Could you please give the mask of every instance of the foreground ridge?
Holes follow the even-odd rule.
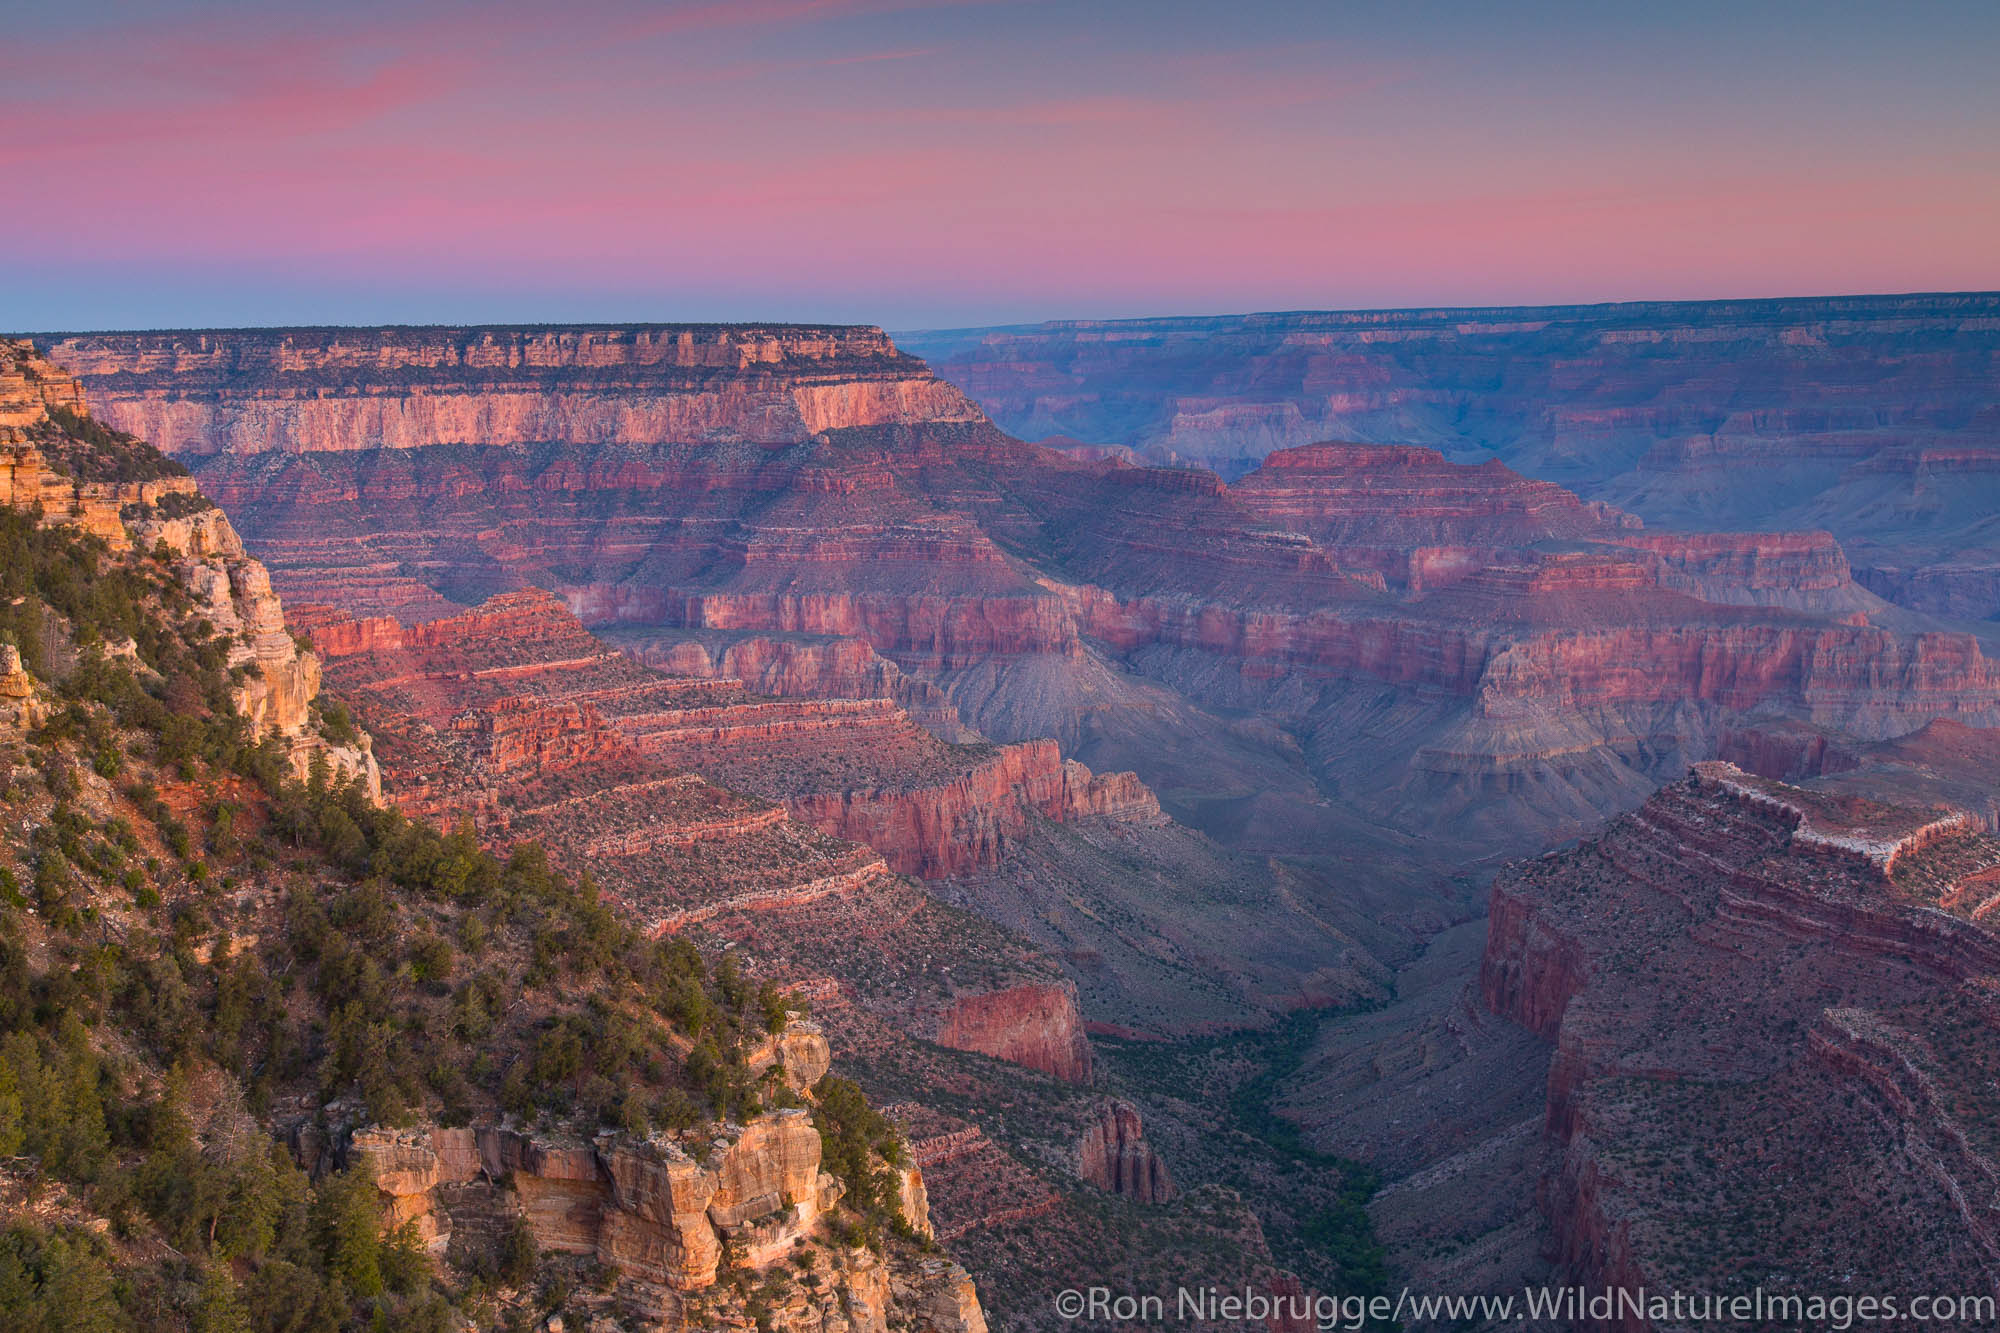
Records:
[[[984,1333],[984,1315],[965,1271],[935,1251],[920,1171],[852,1083],[833,1075],[824,1029],[730,957],[711,966],[687,939],[657,940],[525,840],[494,854],[466,827],[450,837],[389,807],[406,742],[384,736],[389,779],[344,701],[321,695],[317,655],[298,644],[258,562],[177,464],[90,418],[72,382],[20,344],[0,344],[0,538],[8,596],[0,631],[0,1013],[0,1271],[9,1317],[59,1327],[461,1327],[570,1318],[595,1329],[749,1328]],[[504,726],[470,742],[504,766],[531,752]]]

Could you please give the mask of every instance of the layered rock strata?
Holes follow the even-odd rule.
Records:
[[[1194,460],[1235,477],[1278,450],[1329,438],[1435,446],[1454,458],[1492,458],[1662,524],[1708,528],[1830,528],[1848,549],[1870,591],[1933,613],[1983,619],[2000,613],[2000,556],[1986,523],[2000,466],[2000,422],[1991,403],[2000,349],[2000,297],[1970,294],[1506,308],[1294,313],[1124,321],[1089,321],[900,336],[1008,429],[1025,437],[1134,446],[1153,461]]]
[[[499,596],[477,611],[406,628],[389,618],[352,621],[313,609],[303,617],[323,651],[350,664],[344,673],[357,687],[426,709],[427,721],[468,743],[482,767],[495,773],[569,767],[583,762],[650,763],[703,775],[733,790],[780,802],[792,818],[832,836],[872,846],[898,872],[934,877],[995,865],[1029,818],[1160,821],[1158,802],[1133,773],[1098,774],[1062,756],[1053,742],[956,746],[937,740],[887,698],[759,698],[734,677],[668,677],[633,663],[587,633],[559,601],[535,590]],[[637,856],[657,843],[686,843],[694,834],[655,824],[643,829],[603,833],[588,845],[593,855]],[[475,667],[473,682],[456,680],[464,665],[495,654],[495,665]],[[742,817],[767,828],[780,817],[774,809]],[[467,710],[449,717],[440,705],[446,698]]]
[[[350,450],[460,443],[513,444],[560,440],[611,444],[714,437],[783,444],[835,425],[971,419],[978,411],[875,328],[847,326],[627,326],[583,329],[539,329],[516,326],[112,333],[48,338],[49,355],[94,389],[106,419],[172,453]]]
[[[193,613],[226,641],[226,664],[236,675],[233,703],[255,739],[278,738],[296,775],[303,780],[316,763],[325,763],[334,776],[359,779],[374,800],[380,797],[380,773],[365,733],[348,743],[330,743],[315,723],[312,706],[320,687],[320,663],[313,653],[299,649],[287,628],[283,608],[264,565],[248,555],[228,518],[199,492],[195,479],[183,473],[101,481],[57,468],[37,442],[60,447],[67,437],[49,410],[85,413],[86,401],[76,381],[23,344],[0,340],[0,504],[40,511],[43,523],[73,527],[103,541],[112,552],[143,551],[169,564],[193,603]]]
[[[1279,457],[1235,488],[1202,474],[1069,460],[1010,441],[976,421],[837,430],[781,447],[730,443],[432,448],[211,458],[204,481],[260,523],[253,535],[294,595],[368,599],[394,613],[428,617],[437,591],[473,602],[528,582],[559,588],[583,620],[645,651],[721,675],[681,645],[857,640],[924,688],[933,732],[958,736],[937,701],[941,690],[965,725],[1004,741],[1052,735],[1094,768],[1136,768],[1177,817],[1217,830],[1225,820],[1196,774],[1272,788],[1287,742],[1251,758],[1228,718],[1252,711],[1313,757],[1312,782],[1338,790],[1370,821],[1427,833],[1485,806],[1513,807],[1489,824],[1563,832],[1637,799],[1677,764],[1711,756],[1720,729],[1751,712],[1884,738],[1944,715],[1978,723],[2000,719],[1996,673],[1974,638],[1871,621],[1877,601],[1843,577],[1838,555],[1820,538],[1762,534],[1727,541],[1642,534],[1625,516],[1493,466],[1464,469],[1423,452],[1326,445]],[[802,694],[841,673],[790,653],[743,650],[744,671]],[[1140,689],[1163,689],[1167,725],[1142,728],[1115,713]],[[1305,847],[1328,817],[1302,793],[1283,821]],[[1328,730],[1359,711],[1380,739]]]
[[[895,945],[894,921],[918,935],[958,933],[958,970],[884,988],[877,1005],[913,1034],[1076,1081],[1088,1080],[1091,1060],[1073,989],[1057,984],[1029,951],[948,921],[936,902],[896,884],[886,855],[838,835],[867,832],[912,869],[998,857],[1009,821],[1082,815],[1157,818],[1157,809],[1125,774],[1096,779],[1048,746],[982,747],[980,764],[1000,764],[1000,777],[981,788],[950,773],[967,760],[882,701],[761,700],[734,681],[669,677],[594,639],[553,596],[527,590],[494,599],[479,610],[408,627],[386,619],[356,621],[319,607],[301,614],[341,689],[374,724],[393,771],[388,797],[409,810],[449,820],[470,814],[490,836],[536,839],[562,860],[590,870],[597,882],[661,932],[699,929],[737,942],[790,933],[829,948],[844,938],[866,946],[849,973],[887,984],[914,959],[885,964],[876,950]],[[806,793],[782,801],[749,794],[812,764],[839,779],[841,753],[870,773],[940,771],[939,787],[875,785],[818,819]],[[957,793],[958,820],[857,821],[851,812],[926,806]],[[1003,767],[1026,756],[1019,773]]]
[[[1866,770],[1841,775],[1847,789],[1788,785],[1709,763],[1578,847],[1517,866],[1495,884],[1481,989],[1491,1009],[1555,1042],[1544,1124],[1557,1153],[1539,1195],[1561,1261],[1576,1281],[1667,1288],[1719,1269],[1772,1291],[1836,1292],[1864,1279],[1871,1291],[2000,1293],[2000,1215],[1989,1204],[2000,1178],[2000,1142],[1978,1086],[2000,1066],[2000,1012],[1991,993],[2000,958],[1992,911],[2000,883],[2000,846],[1965,812],[1898,805],[1855,793]]]

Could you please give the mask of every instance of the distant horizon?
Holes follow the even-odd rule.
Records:
[[[684,328],[751,329],[793,328],[872,329],[894,338],[1070,324],[1164,323],[1189,320],[1356,314],[1409,314],[1536,310],[1606,310],[1622,307],[1737,305],[1989,297],[2000,300],[2000,287],[1895,291],[1854,291],[1694,297],[1642,297],[1584,301],[1457,302],[1252,309],[1184,310],[1160,313],[1108,315],[1069,315],[953,324],[896,326],[871,320],[653,318],[649,319],[571,318],[532,319],[301,321],[225,324],[180,324],[14,329],[0,335],[17,338],[105,336],[180,333],[223,333],[339,330],[458,329],[530,330],[556,328],[601,329]]]

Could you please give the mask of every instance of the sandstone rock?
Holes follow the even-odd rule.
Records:
[[[2000,1217],[1965,1200],[1994,1196],[2000,1167],[1965,1117],[1979,1101],[1970,1088],[2000,1069],[2000,1023],[1987,980],[2000,968],[1992,905],[2000,899],[2000,844],[1966,814],[1890,803],[1862,793],[1900,777],[1866,752],[1846,772],[1796,787],[1711,762],[1575,847],[1514,865],[1496,881],[1481,989],[1489,1007],[1555,1041],[1544,1121],[1555,1155],[1537,1190],[1560,1263],[1575,1282],[1671,1286],[1721,1263],[1755,1281],[1778,1273],[1805,1286],[1860,1271],[1898,1290],[2000,1280]],[[1837,1221],[1866,1213],[1871,1225],[1859,1233]]]
[[[387,1227],[414,1221],[433,1253],[458,1252],[455,1233],[468,1227],[496,1244],[509,1216],[521,1219],[542,1251],[590,1255],[665,1293],[702,1291],[715,1283],[726,1236],[744,1265],[762,1269],[817,1233],[821,1219],[841,1199],[840,1185],[820,1168],[820,1137],[804,1110],[767,1114],[742,1127],[704,1165],[662,1138],[639,1141],[608,1131],[593,1144],[541,1138],[510,1128],[394,1130],[370,1127],[354,1131],[347,1153],[373,1172]]]
[[[946,1259],[921,1260],[915,1279],[896,1285],[907,1292],[913,1309],[913,1328],[919,1333],[985,1333],[988,1327],[971,1279],[962,1268]]]
[[[842,1307],[851,1324],[853,1333],[887,1333],[892,1297],[892,1290],[889,1270],[864,1250],[857,1254],[855,1264],[848,1270],[842,1290]]]
[[[781,1032],[763,1041],[747,1055],[747,1064],[754,1074],[775,1066],[780,1069],[785,1083],[795,1091],[808,1091],[823,1078],[832,1066],[830,1048],[820,1025],[807,1020],[791,1019]]]
[[[929,1238],[934,1235],[929,1208],[928,1193],[921,1168],[913,1163],[897,1168],[898,1188],[898,1209],[902,1220],[919,1236]]]
[[[16,731],[30,731],[46,720],[47,708],[40,700],[38,686],[33,676],[25,670],[17,647],[10,643],[0,643],[0,727]]]
[[[383,1223],[386,1230],[415,1222],[419,1238],[435,1254],[443,1254],[451,1241],[450,1215],[438,1209],[434,1193],[441,1181],[438,1157],[425,1134],[402,1134],[386,1129],[361,1129],[354,1133],[349,1148],[349,1163],[362,1163],[371,1172],[383,1204]]]
[[[936,1039],[940,1045],[981,1053],[1036,1069],[1067,1082],[1088,1083],[1093,1061],[1077,1007],[1074,986],[1066,982],[1054,985],[1028,984],[992,992],[962,996],[939,1018]]]
[[[716,1169],[717,1188],[708,1206],[709,1218],[724,1230],[784,1210],[796,1210],[801,1228],[810,1227],[818,1212],[821,1139],[805,1111],[791,1108],[763,1116],[744,1127],[740,1136],[726,1148]]]
[[[1159,1204],[1168,1202],[1174,1195],[1169,1172],[1143,1137],[1143,1125],[1136,1106],[1121,1100],[1109,1100],[1099,1104],[1096,1120],[1086,1127],[1078,1148],[1079,1174],[1096,1188],[1144,1203]]]

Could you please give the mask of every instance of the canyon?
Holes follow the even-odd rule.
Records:
[[[1262,1019],[1283,999],[1200,971],[1198,958],[1155,957],[1143,984],[1124,984],[1125,969],[1080,965],[974,914],[961,902],[1022,879],[1014,862],[1037,864],[1050,846],[1097,838],[1145,870],[1152,846],[1185,854],[1197,836],[1162,818],[1156,802],[1128,775],[1093,775],[1044,742],[997,746],[942,742],[879,694],[830,700],[758,695],[731,676],[667,674],[593,636],[557,597],[534,588],[500,595],[469,611],[410,625],[303,603],[292,618],[326,662],[327,679],[374,733],[384,766],[384,798],[415,816],[468,821],[481,839],[503,847],[528,838],[660,936],[721,950],[812,1006],[816,1070],[828,1060],[896,1101],[895,1113],[913,1139],[946,1117],[974,1148],[933,1157],[919,1140],[910,1179],[941,1238],[973,1259],[989,1308],[1010,1318],[1031,1317],[1091,1250],[1045,1237],[1096,1235],[1107,1222],[1090,1207],[1103,1162],[1124,1163],[1112,1192],[1148,1204],[1172,1198],[1167,1168],[1139,1134],[1099,1146],[1101,1095],[1075,974],[1103,1012],[1131,1017],[1145,996],[1161,997],[1150,1017],[1168,1035],[1192,1025]],[[679,1254],[687,1243],[643,1237],[646,1221],[619,1220],[615,1153],[601,1141],[548,1159],[566,1163],[562,1196],[594,1220],[541,1242],[535,1199],[557,1187],[537,1184],[534,1170],[488,1172],[537,1229],[538,1243],[617,1261],[623,1249]],[[440,1218],[437,1238],[463,1224],[491,1231],[494,1200],[425,1172],[401,1204],[411,1218]],[[1144,1223],[1184,1241],[1215,1226],[1184,1215]],[[784,649],[758,640],[739,640],[733,662],[768,663]],[[848,685],[890,690],[895,678],[880,671],[842,669]],[[1034,1260],[996,1289],[996,1257],[1020,1258],[1025,1237]],[[1280,1273],[1260,1240],[1242,1251],[1243,1271]],[[1310,937],[1290,951],[1314,977],[1330,972]],[[1178,911],[1190,922],[1203,909],[1198,876]],[[1200,986],[1202,1001],[1170,1007],[1164,997]],[[1226,1230],[1242,1226],[1244,1204],[1232,1202]],[[1139,1246],[1158,1259],[1165,1235]]]
[[[875,329],[689,327],[194,331],[54,337],[108,421],[162,437],[242,529],[335,692],[367,728],[385,801],[504,846],[531,838],[651,931],[729,953],[813,1007],[836,1065],[886,1102],[909,1142],[931,1226],[1020,1327],[1086,1255],[1131,1249],[1130,1280],[1165,1277],[1167,1256],[1223,1243],[1245,1281],[1338,1285],[1366,1257],[1306,1242],[1353,1213],[1350,1165],[1243,1134],[1231,1088],[1277,1107],[1319,1153],[1365,1160],[1387,1183],[1368,1211],[1396,1272],[1449,1290],[1550,1278],[1685,1286],[1774,1221],[1773,1197],[1740,1184],[1757,1168],[1876,1181],[1819,1197],[1771,1252],[1769,1278],[1870,1270],[1859,1252],[1808,1261],[1806,1236],[1877,1208],[1907,1179],[1931,1182],[1890,1208],[1912,1254],[1962,1224],[1932,1271],[1990,1288],[1989,1221],[1940,1210],[1991,1173],[1966,1085],[1938,1092],[1940,1053],[1980,1066],[1999,667],[1976,602],[1909,594],[1831,494],[1918,437],[1970,459],[1952,501],[1978,495],[1986,297],[1556,311],[1256,317],[919,338],[943,378]],[[577,1157],[595,1254],[620,1207],[610,1148]],[[1205,364],[1216,401],[1149,435],[1144,406]],[[1678,386],[1722,355],[1749,379],[1715,421]],[[1715,488],[1679,461],[1707,452],[1772,470],[1771,486]],[[1976,568],[1977,549],[1939,524],[1920,556]],[[1811,431],[1801,404],[1839,389],[1854,409]],[[1714,1104],[1750,1127],[1726,1143],[1697,1129]],[[423,1216],[455,1216],[425,1184]],[[1692,985],[1705,1018],[1677,1020]]]
[[[1870,741],[1940,717],[1997,721],[1994,667],[1977,635],[1909,617],[1863,588],[1824,530],[1678,534],[1647,529],[1633,513],[1489,462],[1467,466],[1423,448],[1325,444],[1281,451],[1234,485],[1203,472],[1075,458],[1019,442],[877,331],[644,328],[394,329],[92,335],[57,339],[112,422],[163,433],[242,523],[288,596],[419,621],[531,584],[558,592],[585,623],[653,661],[732,650],[728,636],[863,646],[897,676],[890,694],[949,739],[1052,740],[1092,770],[1135,770],[1173,818],[1244,852],[1313,855],[1355,839],[1399,852],[1398,838],[1451,840],[1435,869],[1499,838],[1520,852],[1634,804],[1746,717],[1785,718]],[[396,429],[356,428],[340,401],[395,415]],[[772,394],[815,395],[822,408],[774,417]],[[846,688],[814,667],[786,688]]]
[[[1558,1263],[1579,1281],[1669,1288],[1726,1270],[1742,1285],[1805,1292],[1839,1292],[1865,1273],[1875,1289],[2000,1294],[1990,1087],[2000,1025],[1990,994],[2000,952],[1990,919],[2000,875],[2000,846],[1984,821],[1947,808],[1900,805],[1815,784],[1799,788],[1712,761],[1575,848],[1520,864],[1496,881],[1479,990],[1485,1006],[1552,1045],[1543,1127],[1551,1149],[1537,1188]]]
[[[1497,458],[1524,473],[1640,515],[1648,524],[1693,530],[1820,529],[1836,535],[1868,590],[1915,610],[1976,621],[2000,616],[2000,551],[1992,521],[2000,463],[2000,295],[1956,293],[1748,301],[1654,302],[1575,306],[1303,312],[1140,320],[1078,321],[897,335],[1008,430],[1081,456],[1112,445],[1154,462],[1191,462],[1239,477],[1274,451],[1329,439],[1432,446],[1458,462]]]
[[[623,1025],[627,1116],[619,1130],[528,1091],[555,1034],[567,1033],[581,1062],[591,1029],[548,992],[549,974],[525,962],[518,919],[453,916],[436,895],[412,911],[410,863],[394,866],[384,835],[441,849],[441,835],[382,810],[384,777],[367,731],[357,729],[227,519],[175,463],[94,421],[74,383],[23,345],[0,341],[0,436],[9,599],[0,667],[0,799],[11,815],[0,855],[8,986],[48,997],[39,1014],[7,1006],[1,1218],[11,1247],[74,1245],[84,1302],[49,1318],[128,1318],[135,1287],[155,1320],[226,1305],[238,1327],[277,1287],[285,1316],[327,1321],[359,1303],[383,1327],[475,1316],[561,1328],[562,1310],[593,1327],[679,1329],[742,1321],[775,1329],[883,1333],[890,1325],[985,1333],[984,1313],[965,1270],[934,1251],[921,1171],[881,1159],[900,1245],[856,1244],[841,1231],[879,1202],[842,1206],[852,1180],[869,1181],[877,1149],[821,1166],[831,1052],[821,1027],[780,1006],[737,1062],[776,1104],[705,1117],[683,1099],[674,1127],[651,1128],[637,1099],[695,1044],[653,1004],[628,1007],[636,979],[569,965],[568,991],[598,1017]],[[456,991],[462,1020],[475,984],[512,997],[503,1015],[483,1017],[478,1056],[415,1093],[386,1084],[380,1056],[355,1078],[337,1048],[317,1076],[297,1055],[368,1010],[379,1046],[429,1045],[455,952],[445,936],[471,946],[481,973]],[[86,1027],[49,979],[70,969],[86,919],[95,949],[134,958],[140,999],[121,998]],[[255,1020],[271,1037],[250,1094],[228,994],[295,970],[319,973]],[[572,896],[533,848],[502,865],[468,836],[454,849],[462,906],[467,878],[492,886],[522,867],[556,901]],[[480,727],[471,748],[503,771],[542,766],[549,754],[526,727]],[[47,1085],[37,1034],[55,1009],[81,1073],[72,1087]],[[152,1128],[107,1127],[95,1087],[97,1060],[116,1062],[121,1109]],[[205,1229],[184,1230],[167,1195],[223,1182]],[[601,946],[631,939],[587,887],[574,903]],[[57,1293],[17,1265],[6,1311],[11,1320]],[[424,986],[386,980],[374,958],[424,948]],[[96,1141],[86,1173],[38,1125],[51,1118]],[[178,1004],[189,1032],[167,1064],[150,1018]],[[315,1013],[342,984],[324,969],[358,964],[359,991],[339,1013]],[[172,915],[188,962],[152,957],[155,925]],[[709,1004],[701,955],[681,954],[682,978]],[[219,1255],[197,1291],[183,1251]],[[52,775],[34,791],[13,780],[22,758]],[[567,1294],[584,1262],[600,1271],[586,1296]],[[239,1249],[215,1239],[248,1220],[254,1236]],[[356,841],[372,878],[357,890],[350,875]],[[354,892],[371,903],[367,923],[342,913]],[[168,977],[176,998],[154,1001],[151,979]],[[743,1044],[736,1031],[710,1032],[715,1049]],[[22,1079],[38,1118],[23,1130]],[[270,1250],[281,1228],[290,1232],[283,1260]],[[495,1063],[513,1066],[494,1098]]]

